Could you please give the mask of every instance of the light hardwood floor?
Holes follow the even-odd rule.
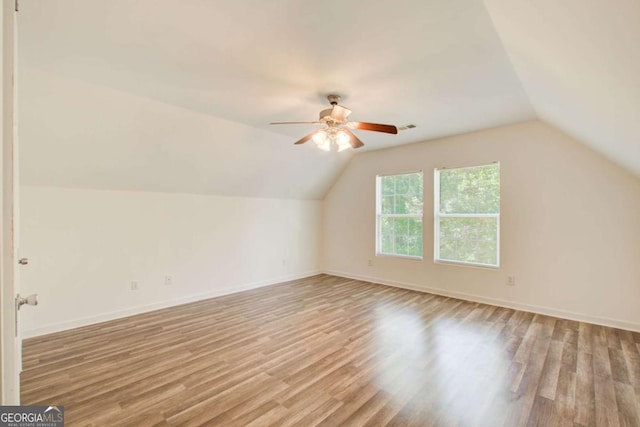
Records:
[[[477,426],[577,426],[640,426],[640,334],[325,275],[308,278],[27,340],[24,345],[23,404],[64,404],[68,425],[120,426],[175,425],[265,426],[269,425],[380,426]]]

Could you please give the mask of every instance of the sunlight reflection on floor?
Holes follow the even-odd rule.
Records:
[[[505,341],[498,335],[499,330],[492,330],[489,321],[485,327],[477,319],[474,323],[448,318],[433,319],[413,309],[405,307],[382,306],[376,308],[374,341],[372,348],[376,355],[375,385],[391,395],[398,405],[404,405],[415,396],[424,396],[424,401],[430,401],[430,407],[425,410],[445,423],[449,413],[465,425],[477,422],[481,413],[498,410],[505,405],[510,386],[508,377],[511,361],[505,351]]]

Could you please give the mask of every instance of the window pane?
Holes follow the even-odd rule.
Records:
[[[421,172],[415,174],[411,174],[407,175],[408,187],[408,194],[419,197],[421,200],[422,198],[423,181]]]
[[[407,214],[420,215],[422,212],[422,198],[414,195],[397,195],[395,198],[395,214]]]
[[[407,226],[408,226],[408,230],[407,234],[408,238],[407,245],[408,254],[412,256],[422,256],[422,222],[411,219],[409,219]]]
[[[394,252],[393,243],[393,234],[382,234],[381,243],[381,252],[390,254]]]
[[[394,233],[396,236],[405,235],[407,232],[407,218],[395,218],[394,221]]]
[[[384,176],[380,177],[380,184],[378,198],[380,205],[378,245],[380,253],[392,255],[405,255],[422,257],[422,243],[423,181],[422,172],[414,173]],[[404,217],[394,217],[390,215],[416,215],[420,218]]]
[[[396,176],[384,176],[382,177],[381,178],[381,187],[382,195],[393,195],[395,192],[395,186],[394,177]]]
[[[392,213],[399,214],[406,214],[407,212],[407,196],[405,195],[399,195],[395,196],[395,205],[394,212]]]
[[[408,193],[409,191],[409,184],[408,175],[395,175],[394,178],[396,185],[396,194],[401,194],[403,195]]]
[[[382,218],[380,225],[381,240],[380,243],[380,252],[386,254],[390,254],[416,256],[422,257],[422,218]]]
[[[499,213],[500,205],[500,171],[498,163],[484,166],[454,169],[447,169],[439,171],[440,179],[440,213]]]
[[[382,196],[381,205],[382,213],[386,214],[390,214],[394,213],[394,197],[395,196],[392,195],[388,196]]]
[[[444,260],[493,265],[498,265],[497,254],[497,247],[498,243],[497,238],[497,218],[439,218],[439,247],[440,259]]]

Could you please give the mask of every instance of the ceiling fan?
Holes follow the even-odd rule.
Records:
[[[338,151],[342,151],[349,148],[358,148],[363,146],[364,144],[351,130],[363,130],[393,134],[397,134],[398,130],[396,126],[383,124],[350,121],[346,120],[352,111],[345,107],[338,104],[341,96],[335,95],[328,95],[327,98],[331,105],[331,108],[322,110],[319,115],[319,121],[303,122],[278,122],[270,123],[271,125],[290,124],[307,124],[324,125],[324,127],[309,134],[299,140],[294,144],[302,144],[312,139],[322,151],[330,151],[332,142],[338,146]]]

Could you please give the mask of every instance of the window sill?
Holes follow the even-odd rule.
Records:
[[[396,258],[405,259],[409,260],[420,261],[424,259],[424,257],[418,256],[396,254],[376,253],[376,257]]]
[[[448,265],[453,266],[459,266],[477,268],[485,270],[499,270],[501,266],[497,265],[493,265],[473,263],[469,263],[457,261],[443,260],[435,259],[434,264]]]

